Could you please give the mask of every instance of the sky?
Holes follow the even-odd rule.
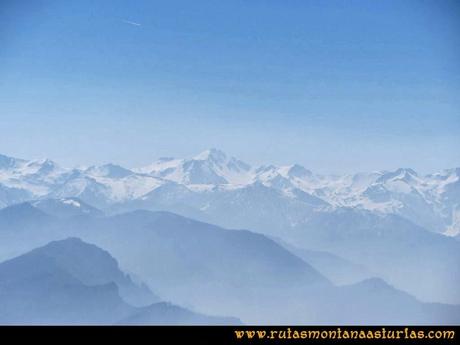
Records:
[[[385,1],[234,0],[218,1],[76,0],[72,1],[44,0],[0,0],[0,154],[32,159],[47,157],[69,166],[114,162],[129,167],[143,166],[162,156],[190,157],[212,146],[253,164],[282,164],[299,163],[314,171],[326,173],[342,173],[410,167],[422,172],[431,172],[460,165],[460,3],[456,1],[389,0]]]

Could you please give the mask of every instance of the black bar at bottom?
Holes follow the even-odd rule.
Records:
[[[287,344],[291,343],[302,344],[328,344],[385,343],[400,344],[455,344],[459,343],[460,326],[0,326],[0,335],[2,339],[14,339],[15,343],[32,338],[34,342],[39,341],[58,342],[64,345],[69,340],[84,343],[100,340],[107,344],[107,339],[112,338],[119,343],[134,344],[224,344]]]

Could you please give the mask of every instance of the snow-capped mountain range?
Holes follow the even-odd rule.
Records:
[[[428,230],[450,236],[460,236],[460,168],[451,169],[428,175],[419,175],[413,169],[402,168],[395,171],[381,171],[348,175],[319,175],[297,164],[286,166],[253,166],[215,149],[210,149],[194,157],[185,159],[161,158],[146,167],[131,169],[112,164],[82,168],[64,168],[50,160],[26,160],[0,155],[0,208],[21,202],[48,199],[64,200],[68,205],[79,203],[70,198],[75,198],[109,213],[138,208],[172,211],[213,221],[228,209],[242,218],[266,219],[266,223],[242,222],[242,226],[251,226],[255,229],[268,226],[295,227],[310,217],[313,212],[328,212],[340,208],[350,208],[369,211],[377,215],[397,214]]]

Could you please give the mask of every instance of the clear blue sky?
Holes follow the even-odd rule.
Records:
[[[66,165],[114,162],[129,166],[143,165],[161,156],[189,156],[209,147],[216,147],[250,162],[283,164],[297,162],[319,172],[343,172],[410,167],[426,172],[460,165],[460,3],[456,1],[370,1],[246,0],[183,1],[99,0],[50,1],[0,0],[0,153],[28,158],[50,157]]]

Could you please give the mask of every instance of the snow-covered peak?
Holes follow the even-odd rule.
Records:
[[[27,162],[26,160],[19,159],[3,155],[0,154],[0,170],[14,169],[19,167],[23,165],[23,164]]]
[[[28,175],[36,175],[45,176],[53,173],[57,173],[65,171],[58,164],[51,160],[44,158],[46,159],[34,160],[30,161],[24,164],[21,168],[21,173]]]
[[[209,149],[189,159],[161,158],[148,166],[137,170],[137,171],[168,180],[188,185],[193,185],[197,184],[204,185],[217,185],[233,183],[238,184],[245,183],[251,179],[249,175],[251,168],[248,164],[233,157],[229,157],[222,151],[215,149]]]
[[[413,169],[407,168],[400,168],[392,172],[387,172],[382,174],[382,176],[375,182],[383,182],[383,183],[391,180],[394,181],[401,181],[409,183],[415,181],[413,180],[418,179],[418,175]]]
[[[273,174],[277,174],[278,172],[278,167],[277,167],[273,165],[263,165],[256,168],[255,171],[256,174],[262,176],[260,175]]]
[[[293,164],[295,165],[286,166],[281,168],[281,173],[291,178],[297,178],[302,179],[311,177],[313,174],[311,171],[302,166],[298,164]]]
[[[369,173],[363,172],[358,173],[348,176],[343,177],[342,180],[345,184],[347,186],[351,189],[355,191],[361,191],[365,189],[374,183],[381,178],[384,173],[378,171]]]
[[[215,148],[211,148],[193,157],[191,160],[196,161],[206,161],[209,165],[219,169],[226,169],[235,173],[241,172],[243,173],[247,172],[251,169],[250,165],[234,157],[230,157],[224,152]]]
[[[223,164],[228,160],[227,156],[223,151],[213,148],[212,148],[202,152],[194,157],[193,156],[193,160],[208,161],[212,161],[215,163],[219,164]]]
[[[248,164],[244,162],[233,157],[227,162],[227,168],[233,171],[240,172],[248,172],[251,170],[251,166]]]
[[[132,171],[121,166],[109,163],[104,165],[98,166],[92,166],[85,170],[85,172],[89,174],[89,175],[103,177],[114,178],[123,178],[132,175],[133,173]]]
[[[438,173],[424,176],[409,168],[403,168],[395,170],[332,176],[315,174],[299,164],[282,166],[268,165],[253,168],[248,164],[217,149],[210,149],[190,158],[179,159],[168,157],[161,158],[144,168],[132,170],[113,164],[70,170],[61,168],[54,162],[48,159],[27,161],[0,155],[0,205],[5,206],[10,205],[17,201],[52,198],[57,199],[76,197],[89,204],[104,209],[109,206],[125,203],[136,202],[148,195],[163,196],[168,195],[167,204],[188,204],[177,195],[192,195],[204,203],[212,203],[211,196],[236,190],[253,192],[252,186],[257,186],[263,190],[269,190],[285,197],[319,205],[321,200],[334,207],[349,207],[387,214],[395,213],[409,219],[422,226],[441,232],[450,226],[449,234],[456,233],[460,226],[460,168],[445,170]],[[183,193],[164,193],[163,187],[169,185],[174,186],[173,190],[183,190]]]
[[[260,181],[268,185],[273,185],[289,187],[293,185],[297,185],[298,183],[305,182],[314,178],[313,173],[302,166],[297,164],[285,166],[278,167],[273,165],[261,166],[255,169],[255,179]]]
[[[132,170],[138,173],[150,174],[154,176],[160,177],[164,177],[166,172],[167,174],[179,166],[183,161],[182,159],[177,159],[170,157],[163,157],[150,164],[146,166],[136,169]]]

